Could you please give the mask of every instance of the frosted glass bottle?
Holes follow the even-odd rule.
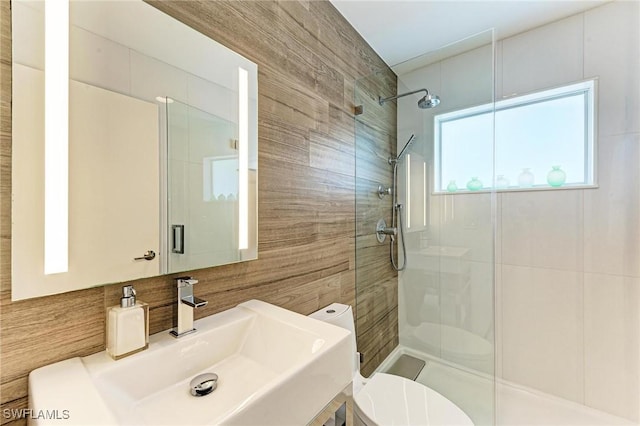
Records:
[[[519,187],[524,188],[532,187],[534,183],[535,179],[534,175],[530,170],[529,168],[524,168],[520,175],[518,177],[518,183]]]
[[[510,183],[508,179],[503,176],[505,175],[498,175],[496,181],[496,188],[499,189],[505,189],[509,187]]]
[[[566,174],[562,169],[561,171],[561,166],[552,166],[552,170],[547,174],[547,181],[551,187],[559,187],[566,182]]]
[[[451,180],[447,186],[447,188],[446,188],[448,192],[456,192],[458,189],[457,185],[455,180]]]

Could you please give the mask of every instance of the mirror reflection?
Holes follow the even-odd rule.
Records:
[[[168,272],[174,272],[202,268],[215,264],[225,264],[255,258],[255,250],[249,251],[246,241],[241,245],[240,236],[241,225],[239,199],[242,195],[240,185],[239,143],[236,123],[175,100],[170,100],[166,104],[168,139],[168,226],[170,230],[168,237]],[[249,198],[255,199],[256,171],[248,170]],[[257,221],[254,215],[243,220]],[[255,240],[255,229],[251,236]]]
[[[129,280],[253,259],[257,258],[257,65],[141,1],[113,2],[71,1],[68,14],[52,11],[49,5],[63,2],[17,1],[12,2],[13,72],[13,150],[12,299],[17,300]],[[44,30],[47,22],[53,18],[58,25],[68,15],[68,35],[56,46],[54,36]],[[55,67],[68,62],[68,71],[61,73]],[[69,98],[51,91],[53,87]]]

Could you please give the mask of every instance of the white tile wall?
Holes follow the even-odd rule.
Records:
[[[506,380],[515,382],[578,402],[583,402],[583,384],[582,289],[582,274],[577,272],[516,266],[502,265],[502,364],[503,376]]]
[[[444,246],[465,247],[470,249],[470,260],[480,262],[494,262],[494,252],[493,199],[491,193],[478,193],[476,194],[463,194],[452,196],[447,196],[443,205],[444,211],[440,213],[444,219],[440,227],[440,245]]]
[[[131,94],[138,98],[154,101],[157,96],[168,96],[183,102],[188,103],[187,88],[187,73],[170,65],[134,51],[131,51]]]
[[[606,274],[640,277],[640,192],[638,185],[640,178],[640,133],[615,136],[601,137],[599,141],[598,162],[600,170],[599,189],[585,191],[585,204],[584,209],[585,271]]]
[[[237,155],[238,151],[232,147],[232,141],[237,137],[235,124],[221,120],[207,113],[190,108],[189,125],[189,162],[202,164],[202,159],[208,157]]]
[[[576,15],[503,40],[502,47],[502,96],[508,96],[525,93],[555,86],[582,79],[583,71],[583,20],[582,15]]]
[[[559,191],[515,192],[502,194],[501,217],[502,259],[503,264],[581,271],[583,260],[583,190],[578,190]]]
[[[624,133],[640,132],[640,24],[640,1],[615,1],[584,13],[584,48],[585,52],[584,73],[585,78],[599,77],[598,95],[599,99],[599,130],[601,135],[612,135]]]
[[[169,124],[168,129],[168,151],[169,159],[176,160],[188,161],[189,155],[189,107],[185,104],[178,102],[173,102],[167,105],[168,117]]]
[[[503,42],[504,41],[500,40],[495,42],[495,57],[494,66],[495,78],[494,82],[495,100],[498,101],[502,98],[504,93],[503,88]]]
[[[496,267],[494,272],[495,276],[495,301],[494,310],[495,308],[494,316],[495,322],[494,326],[495,340],[495,376],[499,378],[504,378],[503,367],[503,328],[504,330],[503,308],[504,304],[501,302],[504,300],[503,291],[502,266],[496,263]]]
[[[126,47],[94,34],[81,28],[72,26],[70,30],[70,67],[69,72],[72,79],[123,94],[130,95],[130,61],[129,54],[130,50]],[[74,58],[74,52],[79,56]]]
[[[487,46],[464,53],[442,61],[441,67],[442,79],[440,96],[442,109],[447,110],[463,108],[491,102],[493,95],[493,69],[491,65],[493,58],[491,44]]]
[[[494,220],[496,225],[494,226],[495,230],[494,241],[494,263],[499,264],[503,263],[503,239],[502,235],[503,231],[503,226],[497,226],[502,224],[503,220],[503,214],[502,207],[505,194],[501,193],[496,194],[495,203],[496,203]]]
[[[464,306],[466,315],[465,320],[469,322],[467,329],[479,336],[493,343],[495,339],[494,334],[494,283],[495,277],[494,266],[492,262],[473,262],[470,263],[470,272],[471,276],[469,294],[470,299],[468,306]]]
[[[17,1],[12,3],[12,20],[14,23],[12,30],[12,52],[13,56],[12,60],[17,63],[40,70],[44,70],[44,18],[43,7],[44,3]]]
[[[237,108],[238,97],[237,93],[229,89],[193,75],[188,75],[187,80],[187,89],[189,105],[218,116],[232,122],[237,122]]]
[[[188,181],[189,163],[183,161],[173,160],[169,172],[169,195],[172,200],[170,213],[171,224],[185,224],[188,219],[188,202],[187,198],[188,190]]]
[[[640,301],[639,297],[640,257],[640,141],[639,127],[640,114],[640,2],[613,1],[605,5],[503,41],[497,64],[505,95],[535,90],[597,76],[599,85],[597,160],[599,189],[501,194],[497,235],[501,246],[501,263],[497,263],[497,366],[504,378],[635,421],[640,421]]]
[[[640,278],[636,278],[586,273],[584,282],[585,288],[585,404],[636,421],[640,420],[640,354],[639,350],[640,340]]]

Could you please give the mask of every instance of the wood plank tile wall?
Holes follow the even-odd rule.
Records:
[[[196,318],[210,315],[249,299],[256,298],[305,314],[332,302],[355,304],[356,187],[355,178],[355,138],[353,114],[354,80],[381,69],[386,90],[395,90],[395,76],[328,1],[229,1],[191,0],[187,1],[149,1],[155,6],[257,63],[259,67],[259,260],[195,271],[193,275],[199,279],[198,296],[210,302],[196,313]],[[11,149],[12,143],[11,126],[11,49],[10,4],[8,0],[0,0],[0,211],[0,411],[27,407],[27,376],[32,369],[70,357],[87,355],[104,350],[105,307],[118,303],[121,284],[107,286],[11,303]],[[376,333],[386,335],[358,343],[376,358],[380,358],[392,341],[397,341],[397,279],[385,269],[389,259],[385,254],[367,254],[367,268],[386,271],[383,289],[373,291],[374,295],[384,294],[385,306],[367,307],[358,323],[361,330],[374,330],[374,322],[392,325]],[[174,295],[172,276],[133,281],[140,298],[150,304],[151,333],[156,333],[172,326]],[[372,128],[385,137],[376,143],[385,151],[395,151],[395,111],[393,107],[378,111],[379,121]],[[2,423],[24,424],[7,416],[1,415]]]
[[[378,100],[379,95],[384,97],[395,94],[396,81],[384,72],[375,72],[358,80],[354,89],[356,102],[363,106],[363,113],[355,117],[356,159],[356,297],[357,302],[356,323],[359,351],[365,356],[360,371],[368,377],[398,344],[398,309],[397,272],[392,268],[389,258],[389,238],[382,244],[377,241],[374,231],[378,220],[384,218],[387,224],[391,226],[391,197],[379,198],[377,191],[378,185],[389,187],[392,183],[392,168],[386,160],[396,152],[396,124],[395,103],[391,102],[380,107]]]

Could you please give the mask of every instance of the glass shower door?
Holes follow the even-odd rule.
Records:
[[[356,117],[356,296],[358,311],[358,342],[369,333],[388,335],[393,320],[377,321],[366,317],[370,310],[383,310],[382,306],[373,307],[371,294],[375,293],[383,305],[397,302],[397,341],[389,358],[380,357],[367,370],[384,371],[401,353],[426,361],[425,366],[416,380],[442,394],[463,410],[478,425],[495,424],[494,248],[495,240],[496,193],[493,189],[493,113],[488,127],[477,133],[471,144],[473,151],[468,153],[467,144],[455,143],[443,152],[435,123],[437,116],[473,106],[493,104],[494,83],[493,66],[493,32],[489,31],[394,67],[398,77],[397,86],[389,89],[383,73],[375,73],[356,82],[356,105],[364,104],[364,113]],[[370,271],[374,256],[386,260],[388,269],[378,266],[376,277],[393,274],[390,266],[388,241],[383,244],[375,242],[375,219],[391,215],[390,197],[380,200],[376,193],[376,180],[385,187],[391,185],[391,166],[386,162],[387,152],[380,152],[380,144],[392,140],[394,153],[401,150],[413,134],[416,139],[399,163],[397,197],[402,206],[407,267],[398,274],[397,289],[393,280],[372,279]],[[424,93],[400,98],[387,108],[397,117],[395,138],[386,136],[380,129],[382,120],[391,119],[372,100],[378,101],[373,91],[378,90],[383,97],[423,89],[441,98],[438,108],[420,109],[417,102]],[[462,165],[466,173],[464,180],[447,177],[448,161],[459,162],[469,158],[476,160]],[[435,184],[436,178],[445,179],[449,188],[442,191]],[[399,265],[403,263],[402,246],[396,248]],[[489,175],[481,174],[488,169]]]

